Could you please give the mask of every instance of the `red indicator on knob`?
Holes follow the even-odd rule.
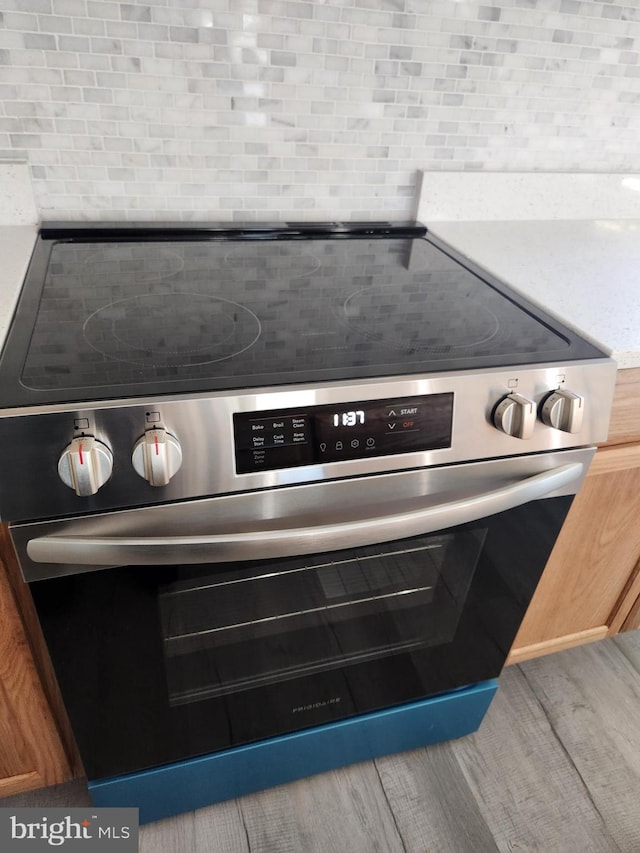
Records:
[[[71,488],[80,496],[87,496],[94,495],[110,478],[113,466],[113,459],[112,454],[108,446],[89,434],[75,439],[64,449],[58,462],[58,473],[64,484]]]
[[[132,463],[135,471],[155,487],[166,486],[182,464],[182,452],[178,439],[161,426],[155,426],[146,431],[135,444],[132,453]]]

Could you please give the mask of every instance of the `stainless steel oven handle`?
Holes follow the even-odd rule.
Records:
[[[125,536],[75,536],[62,533],[31,539],[27,546],[28,555],[35,563],[69,563],[100,566],[219,562],[264,559],[357,547],[429,533],[472,521],[510,509],[532,500],[540,499],[580,478],[584,469],[583,463],[573,462],[500,488],[437,505],[398,513],[306,527],[258,530],[207,535],[129,537]]]

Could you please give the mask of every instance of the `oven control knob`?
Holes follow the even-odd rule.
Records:
[[[113,456],[108,446],[89,434],[74,439],[63,451],[58,462],[58,473],[64,484],[73,489],[80,496],[89,496],[95,494],[110,478],[113,467]]]
[[[584,401],[583,397],[565,389],[560,389],[549,394],[542,404],[540,416],[543,423],[555,429],[570,433],[575,433],[580,431],[582,425],[584,409]]]
[[[536,420],[536,407],[534,402],[517,393],[511,393],[502,399],[495,408],[493,415],[493,422],[496,428],[511,436],[521,439],[531,439]]]
[[[163,486],[168,484],[170,480],[182,465],[182,452],[180,444],[177,438],[162,427],[155,427],[147,430],[135,444],[132,453],[132,463],[136,472],[153,486]]]

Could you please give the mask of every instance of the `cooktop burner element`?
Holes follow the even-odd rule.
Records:
[[[398,290],[392,284],[361,289],[347,298],[344,305],[344,310],[348,323],[364,338],[403,351],[428,355],[449,354],[459,350],[487,346],[500,330],[499,320],[489,308],[481,305],[471,314],[463,313],[452,304],[452,292],[438,282],[435,286],[426,290],[417,284],[410,288],[403,288],[400,300]]]
[[[106,246],[83,255],[84,271],[78,271],[80,278],[84,275],[96,280],[113,280],[115,276],[135,274],[137,281],[153,282],[174,275],[181,270],[184,265],[184,260],[178,252],[173,252],[160,246],[151,254],[139,246],[133,245]]]
[[[117,301],[95,311],[84,323],[84,336],[89,345],[109,359],[152,367],[182,367],[210,364],[236,356],[251,347],[260,337],[260,321],[247,307],[215,296],[190,292],[145,294]]]
[[[45,226],[41,231],[12,329],[0,363],[0,392],[7,406],[195,392],[496,367],[571,359],[599,351],[536,311],[504,286],[468,268],[434,244],[421,226],[355,225],[229,229],[183,226]]]
[[[115,276],[135,274],[137,280],[141,282],[151,282],[174,275],[182,269],[184,261],[180,254],[166,249],[160,246],[151,254],[141,246],[123,244],[125,245],[108,245],[96,251],[91,252],[84,257],[84,274],[94,279],[111,279]]]

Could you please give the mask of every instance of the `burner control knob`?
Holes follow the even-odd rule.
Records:
[[[493,422],[496,428],[511,436],[521,439],[531,439],[536,420],[536,407],[534,402],[517,393],[511,393],[502,399],[495,408],[493,415]]]
[[[168,484],[170,480],[182,465],[182,451],[178,439],[161,427],[155,427],[147,430],[135,444],[132,453],[132,463],[136,472],[153,486],[163,486]]]
[[[73,489],[80,496],[87,496],[95,494],[110,478],[113,467],[113,457],[109,447],[94,437],[89,435],[75,438],[63,451],[58,462],[58,473],[64,484]]]
[[[540,413],[541,419],[547,426],[570,433],[575,433],[580,431],[582,425],[584,409],[584,401],[583,397],[565,389],[560,389],[551,393],[543,402]]]

